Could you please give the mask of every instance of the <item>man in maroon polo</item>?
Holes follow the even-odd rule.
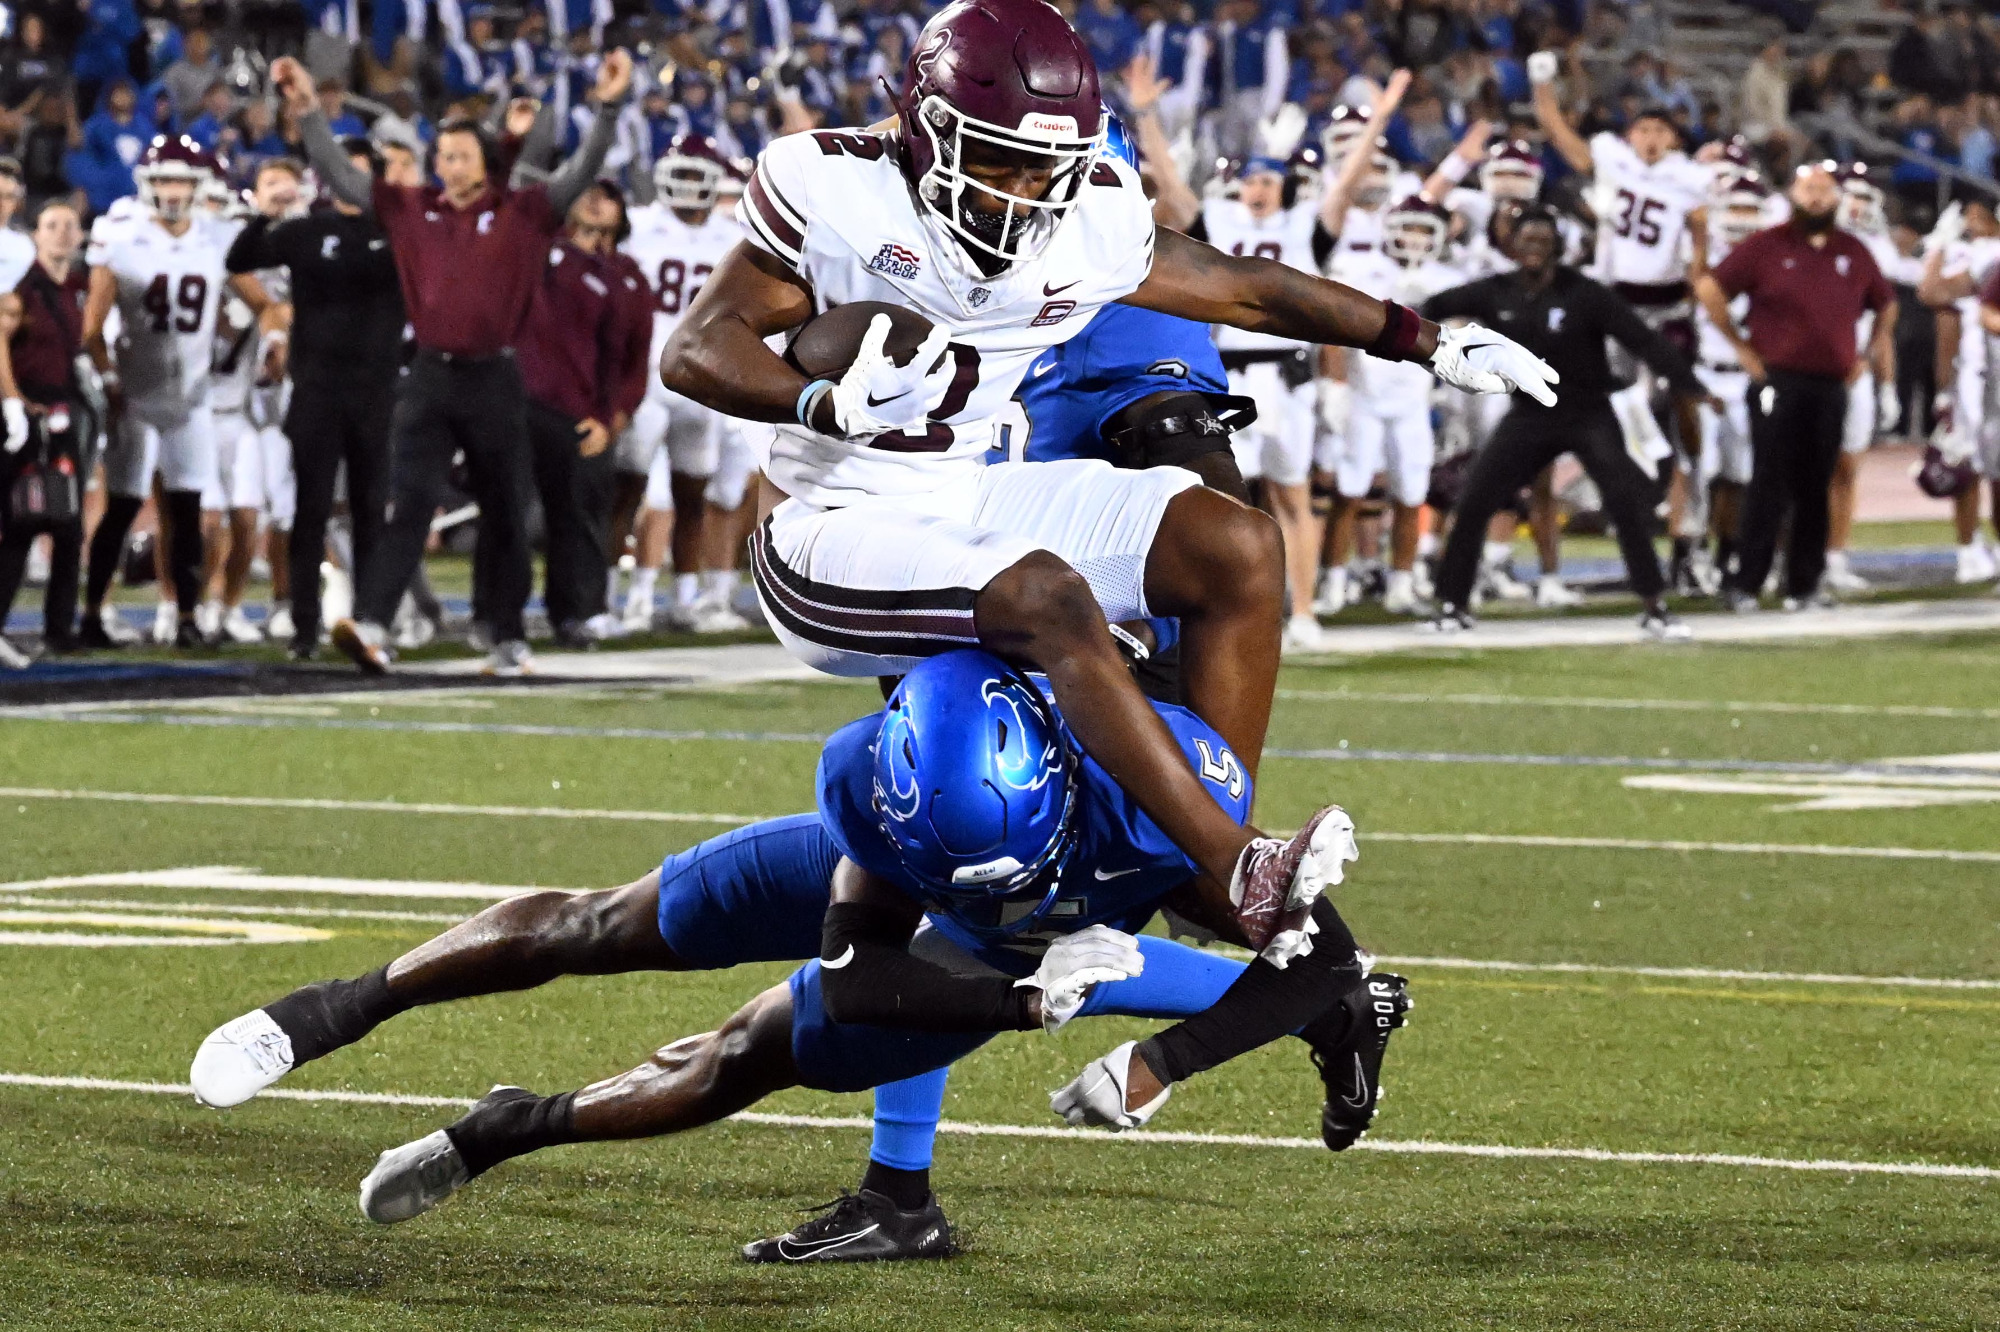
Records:
[[[297,118],[309,160],[334,196],[376,215],[393,253],[418,351],[398,398],[391,429],[392,484],[376,559],[363,570],[353,619],[333,626],[334,643],[366,671],[383,672],[390,662],[386,627],[421,560],[436,499],[455,451],[463,451],[481,513],[484,609],[493,643],[488,672],[515,675],[531,668],[522,619],[532,577],[525,521],[530,452],[524,388],[513,353],[556,236],[570,208],[592,183],[613,139],[618,108],[630,85],[631,57],[620,49],[604,58],[593,93],[598,112],[578,152],[540,184],[510,187],[501,153],[476,122],[455,118],[440,125],[431,166],[440,184],[397,187],[354,168],[325,123],[309,76],[295,60],[274,63],[272,79]]]
[[[1696,283],[1696,292],[1711,320],[1735,345],[1750,379],[1749,406],[1754,471],[1741,506],[1738,562],[1725,581],[1725,600],[1732,610],[1751,612],[1774,560],[1779,532],[1787,510],[1791,517],[1785,576],[1785,606],[1791,610],[1816,600],[1824,567],[1829,523],[1829,487],[1841,448],[1849,378],[1857,360],[1856,323],[1863,311],[1876,312],[1873,338],[1886,343],[1894,337],[1896,306],[1892,290],[1862,240],[1836,226],[1841,195],[1830,162],[1800,167],[1788,192],[1793,212],[1787,223],[1753,234]],[[1742,331],[1728,311],[1729,300],[1746,293],[1750,300]]]
[[[623,632],[622,622],[605,614],[607,541],[611,499],[609,446],[637,403],[630,386],[637,380],[642,395],[651,334],[650,291],[639,277],[610,262],[624,212],[602,184],[590,190],[572,206],[567,228],[551,249],[517,348],[525,389],[535,485],[541,499],[546,529],[545,607],[559,643],[577,648]],[[644,319],[635,319],[630,312],[643,301]]]

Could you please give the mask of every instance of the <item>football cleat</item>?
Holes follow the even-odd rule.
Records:
[[[729,606],[725,600],[705,598],[696,602],[688,611],[688,627],[698,634],[717,634],[743,632],[752,627],[748,621]]]
[[[264,641],[264,631],[251,621],[239,605],[225,610],[218,623],[218,630],[222,639],[235,644],[252,644]]]
[[[1961,584],[1986,581],[2000,575],[2000,562],[1996,562],[1994,555],[1980,540],[1976,540],[1957,547],[1954,581]]]
[[[915,1211],[900,1211],[888,1197],[865,1188],[856,1194],[845,1193],[814,1211],[821,1213],[785,1234],[747,1244],[740,1250],[745,1261],[760,1263],[851,1262],[947,1258],[959,1253],[950,1226],[933,1194]]]
[[[175,644],[179,623],[179,614],[177,605],[172,602],[161,602],[156,605],[155,615],[149,640],[156,646],[169,646]]]
[[[1314,813],[1287,843],[1268,837],[1254,838],[1244,849],[1231,879],[1230,895],[1237,921],[1254,948],[1277,968],[1311,951],[1310,937],[1318,928],[1309,918],[1314,904],[1327,889],[1343,883],[1346,863],[1359,859],[1352,821],[1339,805],[1329,805]]]
[[[1345,567],[1326,568],[1321,571],[1318,589],[1313,605],[1313,611],[1317,615],[1330,617],[1339,614],[1349,604],[1349,573]]]
[[[1339,1038],[1322,1044],[1308,1039],[1311,1060],[1319,1072],[1327,1094],[1322,1109],[1322,1139],[1331,1151],[1343,1151],[1367,1131],[1381,1096],[1380,1070],[1391,1032],[1404,1026],[1412,1003],[1407,992],[1408,982],[1403,976],[1379,972],[1364,978],[1343,996],[1336,1007],[1348,1017]]]
[[[525,641],[516,639],[502,641],[495,644],[481,668],[481,674],[496,677],[517,677],[534,674],[536,669],[532,651]]]
[[[383,1152],[360,1186],[359,1205],[364,1216],[379,1224],[397,1224],[435,1208],[470,1181],[471,1174],[447,1132],[441,1129],[422,1138]]]
[[[654,607],[652,595],[635,587],[628,591],[622,614],[622,622],[627,630],[636,633],[651,632],[654,615]]]
[[[9,642],[4,637],[0,637],[0,669],[13,670],[27,670],[32,664],[32,659]]]
[[[96,648],[122,648],[135,646],[144,641],[142,635],[128,624],[114,606],[101,606],[96,614],[84,613],[80,628],[80,639],[85,646]]]
[[[1310,614],[1294,614],[1288,620],[1283,630],[1281,645],[1283,653],[1325,651],[1325,639],[1323,631],[1316,618]]]
[[[1739,588],[1725,588],[1723,595],[1723,607],[1729,614],[1746,615],[1760,613],[1761,607],[1757,596]]]
[[[1477,622],[1470,612],[1449,603],[1443,603],[1433,617],[1418,627],[1427,631],[1442,634],[1454,634],[1474,630]]]
[[[191,1063],[190,1080],[198,1103],[213,1108],[228,1108],[243,1103],[278,1081],[295,1066],[294,1052],[290,1036],[261,1008],[223,1024],[202,1041]]]
[[[1693,636],[1690,627],[1682,620],[1663,607],[1649,607],[1642,615],[1639,622],[1640,631],[1651,640],[1666,643],[1690,642]]]
[[[1535,605],[1541,609],[1565,609],[1577,607],[1584,603],[1584,596],[1567,585],[1557,574],[1543,574],[1535,585],[1534,596]]]
[[[283,641],[296,637],[296,628],[289,601],[273,600],[265,625],[265,630],[269,638],[274,641]]]
[[[213,646],[213,640],[202,632],[197,618],[192,616],[179,622],[172,638],[172,644],[177,650],[203,650]]]
[[[1827,552],[1823,585],[1831,591],[1846,594],[1854,594],[1868,592],[1873,586],[1868,579],[1854,571],[1847,550],[1831,551]]]
[[[334,623],[331,633],[331,640],[336,649],[343,653],[365,673],[379,675],[387,672],[393,658],[385,640],[385,635],[379,625],[343,618]]]

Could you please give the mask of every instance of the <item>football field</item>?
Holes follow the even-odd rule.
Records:
[[[788,1092],[741,1121],[656,1142],[559,1148],[498,1167],[438,1212],[387,1230],[361,1218],[354,1190],[379,1151],[437,1128],[497,1081],[553,1093],[627,1067],[675,1037],[708,1029],[789,968],[564,980],[537,991],[411,1012],[233,1112],[204,1111],[178,1086],[209,1029],[308,980],[363,973],[493,899],[530,887],[596,888],[637,879],[669,852],[757,817],[808,809],[818,738],[877,703],[873,684],[812,681],[687,685],[604,682],[113,701],[0,711],[0,878],[0,1326],[55,1328],[1361,1328],[1993,1328],[2000,1312],[2000,633],[1852,641],[1398,652],[1285,669],[1261,782],[1258,822],[1285,830],[1330,798],[1355,815],[1363,856],[1335,900],[1364,944],[1411,980],[1416,1009],[1387,1052],[1384,1106],[1361,1147],[1335,1157],[1317,1144],[1320,1085],[1299,1042],[1287,1040],[1185,1084],[1143,1135],[1073,1134],[1048,1111],[1047,1093],[1144,1023],[1112,1018],[998,1039],[954,1070],[933,1181],[967,1251],[949,1263],[772,1269],[741,1263],[738,1245],[788,1227],[859,1178],[869,1098]]]

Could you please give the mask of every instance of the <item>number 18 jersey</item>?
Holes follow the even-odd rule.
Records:
[[[207,399],[218,313],[228,275],[224,260],[240,224],[197,214],[180,236],[173,236],[151,215],[123,219],[103,219],[93,228],[86,261],[94,268],[106,268],[115,277],[120,334],[113,350],[128,410],[152,424],[169,425],[184,421]]]
[[[996,423],[1032,362],[1044,351],[1079,334],[1099,308],[1138,288],[1152,268],[1153,216],[1135,171],[1117,158],[1094,162],[1071,210],[1039,255],[989,278],[972,269],[955,239],[919,208],[897,162],[897,144],[891,135],[820,130],[778,138],[763,151],[740,210],[750,242],[781,260],[810,287],[817,311],[856,301],[880,301],[911,309],[950,331],[951,380],[927,422],[907,431],[846,443],[790,426],[778,427],[766,460],[765,474],[786,493],[812,504],[837,507],[866,497],[927,494],[979,467],[994,438]]]

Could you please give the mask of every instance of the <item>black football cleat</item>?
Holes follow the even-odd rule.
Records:
[[[913,1211],[900,1211],[888,1197],[865,1188],[858,1193],[846,1193],[816,1210],[821,1213],[786,1234],[745,1244],[741,1252],[745,1261],[761,1263],[855,1262],[948,1258],[958,1253],[949,1224],[933,1193],[922,1207]]]
[[[1406,1015],[1412,1005],[1404,976],[1379,972],[1366,977],[1343,996],[1333,1011],[1300,1033],[1311,1047],[1310,1057],[1320,1073],[1327,1094],[1322,1109],[1322,1139],[1331,1151],[1342,1151],[1358,1140],[1370,1125],[1381,1095],[1380,1070],[1391,1032],[1405,1025]]]

